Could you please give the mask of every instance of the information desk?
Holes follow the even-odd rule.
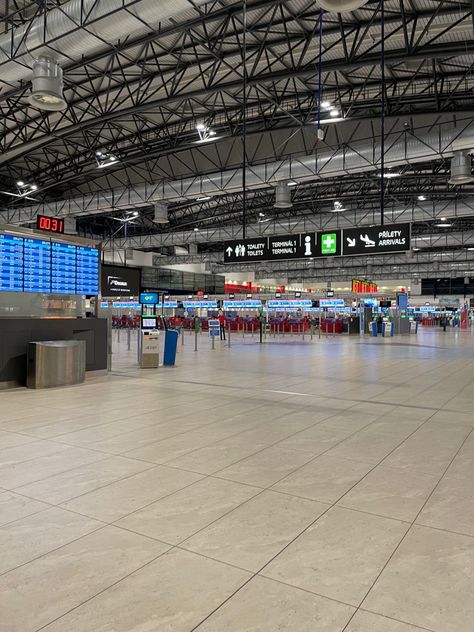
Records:
[[[2,318],[0,322],[0,389],[20,385],[26,385],[27,363],[27,346],[29,342],[60,340],[84,340],[86,344],[86,371],[98,371],[107,369],[107,320],[94,318],[80,319],[56,318],[46,319],[24,318]]]

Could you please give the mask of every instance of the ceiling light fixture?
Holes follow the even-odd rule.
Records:
[[[117,156],[111,153],[105,153],[97,151],[95,155],[96,156],[97,168],[102,169],[110,166],[115,164],[118,160]]]
[[[330,117],[333,118],[339,117],[339,111],[336,109],[332,109],[329,114],[330,114]]]
[[[25,184],[23,181],[19,181],[16,183],[18,187],[22,187],[26,185]]]
[[[194,229],[194,232],[198,232],[199,230],[198,226],[197,228],[196,226]]]
[[[294,187],[298,185],[299,184],[295,181],[289,181],[287,184],[288,187]]]
[[[331,108],[331,105],[330,101],[325,100],[320,103],[321,108],[327,109]]]
[[[399,177],[403,174],[399,172],[388,171],[383,174],[385,179],[389,179]],[[382,177],[382,173],[378,173],[378,177]]]
[[[423,195],[419,195],[418,198],[419,201],[425,201],[427,198]]]
[[[434,225],[437,227],[442,227],[442,228],[446,227],[451,227],[454,225],[451,223],[438,223]]]
[[[207,201],[211,199],[211,196],[202,196],[197,198],[196,197],[196,201],[200,202]]]
[[[333,208],[331,212],[342,212],[346,210],[348,210],[344,207],[343,203],[335,199]]]

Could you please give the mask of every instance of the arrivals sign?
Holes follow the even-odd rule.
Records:
[[[343,242],[343,255],[349,255],[372,254],[380,254],[410,250],[410,223],[404,224],[395,224],[380,226],[355,228],[351,229],[344,229]]]
[[[238,263],[301,259],[309,259],[345,255],[378,254],[405,251],[410,250],[410,223],[379,226],[332,230],[291,235],[285,235],[226,241],[224,245],[224,263]]]

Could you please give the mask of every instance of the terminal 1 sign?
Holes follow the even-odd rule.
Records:
[[[406,251],[410,249],[410,223],[401,224],[332,230],[289,235],[262,237],[240,240],[225,241],[224,246],[224,263],[238,263],[298,259],[307,259],[345,255],[378,254]]]

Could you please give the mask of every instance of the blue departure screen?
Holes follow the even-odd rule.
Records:
[[[18,237],[2,234],[0,237],[0,291],[12,291],[19,292],[23,291],[23,239]]]
[[[51,289],[52,293],[65,294],[76,294],[76,246],[63,243],[52,242],[52,285]]]
[[[96,248],[51,241],[50,240],[29,238],[0,233],[0,291],[6,291],[80,295],[97,295],[99,291],[99,252]]]
[[[24,291],[28,292],[51,293],[51,242],[49,241],[24,238]]]
[[[98,250],[94,248],[78,246],[77,249],[77,270],[76,274],[77,282],[77,294],[92,295],[98,294],[99,290],[98,284],[99,268],[99,259]]]

